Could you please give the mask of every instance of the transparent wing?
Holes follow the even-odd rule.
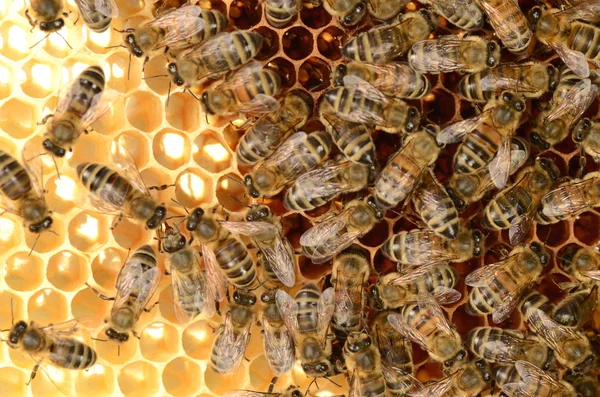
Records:
[[[136,321],[140,316],[143,310],[146,306],[157,288],[160,280],[160,272],[157,267],[153,267],[144,271],[141,264],[136,261],[129,261],[124,268],[123,280],[120,272],[117,282],[117,295],[112,312],[113,314],[127,301],[132,297],[134,298],[133,304],[129,302],[128,304],[134,312],[134,317]]]
[[[437,142],[441,144],[446,144],[455,143],[461,141],[464,137],[482,124],[485,120],[488,111],[486,111],[477,116],[451,124],[442,130],[437,134]]]
[[[303,174],[296,180],[295,185],[298,186],[309,186],[309,197],[314,198],[319,197],[329,197],[344,193],[354,188],[351,184],[338,177],[354,164],[350,162],[343,162],[341,163],[333,164],[328,166],[320,167]]]
[[[600,16],[600,1],[596,0],[578,0],[574,1],[569,1],[570,6],[567,7],[558,14],[566,17],[571,20],[581,19],[587,21],[596,22]]]
[[[438,217],[443,218],[447,212],[448,206],[448,193],[439,184],[432,173],[432,169],[428,169],[421,174],[420,183],[420,188],[411,196],[414,203],[418,202],[422,203],[422,205],[434,218]]]
[[[90,202],[91,206],[95,209],[100,213],[106,215],[118,215],[124,213],[124,209],[121,202],[117,200],[105,200],[101,199],[90,193],[87,196]],[[87,210],[85,207],[81,209]],[[131,214],[127,213],[128,217]]]
[[[280,395],[276,393],[265,393],[246,390],[232,390],[234,391],[229,391],[224,394],[223,397],[277,397]]]
[[[315,164],[314,156],[308,148],[306,144],[306,134],[303,132],[297,132],[289,138],[277,149],[275,153],[260,166],[268,168],[273,167],[277,167],[281,165],[285,162],[285,166],[278,168],[282,176],[280,183],[284,184],[294,179],[300,174],[304,172],[307,164]]]
[[[50,324],[44,327],[39,328],[44,331],[45,334],[48,334],[56,338],[63,338],[75,334],[79,328],[79,323],[80,323],[78,319],[72,319],[56,324]]]
[[[573,329],[559,324],[554,321],[545,313],[539,309],[534,309],[528,319],[529,325],[532,330],[543,339],[545,343],[549,345],[558,355],[565,356],[565,345],[564,341],[570,339],[581,339],[586,337]]]
[[[269,351],[271,353],[266,355],[271,369],[275,376],[285,373],[291,369],[294,363],[295,357],[295,349],[294,342],[289,330],[285,326],[281,327],[273,327],[263,316],[262,321],[264,334],[263,335],[263,344],[265,352]]]
[[[532,208],[526,213],[513,219],[511,222],[511,225],[509,229],[509,239],[511,244],[516,245],[520,243],[527,235],[530,229],[534,219],[534,210],[539,206],[535,205],[532,205]]]
[[[483,72],[479,84],[482,91],[501,92],[507,90],[515,92],[528,92],[537,91],[539,88],[521,80],[519,77],[527,72],[533,65],[533,63],[528,63],[524,64],[511,64],[499,66],[498,68]]]
[[[388,101],[387,97],[382,93],[378,89],[368,82],[357,76],[348,74],[343,77],[344,86],[356,88],[359,91],[367,98],[373,101],[383,103],[387,103]]]
[[[29,144],[25,144],[22,149],[21,155],[22,163],[30,179],[32,187],[40,198],[45,198],[45,193],[43,177],[43,165],[41,153],[39,151],[39,146],[35,145],[35,150],[33,145]]]
[[[238,69],[235,73],[225,80],[218,85],[217,85],[216,89],[223,90],[234,90],[244,86],[253,76],[255,73],[260,72],[263,68],[262,64],[254,60],[252,60],[247,63]]]
[[[589,178],[583,180],[563,185],[547,193],[542,199],[542,211],[546,216],[553,217],[561,217],[567,215],[574,214],[587,208],[593,204],[588,199],[587,195],[583,194],[573,194],[574,191],[583,192],[588,192],[593,191],[594,187],[598,182],[598,178]]]
[[[418,299],[417,303],[420,309],[429,312],[429,318],[434,318],[438,321],[435,321],[437,327],[438,327],[444,332],[450,334],[454,334],[451,326],[448,322],[440,305],[430,293],[424,290],[421,290],[418,295]]]
[[[450,54],[459,53],[466,50],[474,42],[460,39],[456,36],[442,36],[435,40],[424,40],[417,43],[413,46],[413,51],[422,52],[423,56],[419,56],[411,57],[411,66],[416,70],[420,72],[450,72],[456,70],[468,68],[470,65],[460,62],[458,57],[450,56],[435,56],[438,54]]]
[[[504,260],[491,264],[486,265],[473,271],[465,277],[465,282],[468,286],[475,287],[486,287],[493,283],[497,277],[515,264],[520,259],[520,255],[512,255]]]
[[[298,314],[298,305],[292,297],[284,291],[278,290],[276,294],[276,303],[282,319],[285,325],[290,332],[296,344],[298,343],[297,336],[299,332],[299,328],[297,316]]]
[[[259,249],[271,266],[272,270],[280,281],[285,285],[291,288],[295,285],[296,278],[295,275],[295,263],[294,259],[286,248],[289,243],[278,234],[274,239],[273,242],[268,244],[260,241],[255,241]]]
[[[460,292],[452,288],[440,286],[435,288],[432,292],[433,297],[439,304],[444,305],[448,305],[456,302],[460,300],[462,296]]]
[[[213,251],[202,243],[202,253],[208,286],[208,292],[209,300],[213,300],[219,302],[225,298],[227,290],[228,281],[218,264],[217,259]]]
[[[262,221],[251,221],[253,222],[246,221],[242,222],[220,221],[220,224],[231,232],[235,234],[241,234],[250,237],[254,239],[262,239],[259,237],[267,235],[270,236],[280,234],[276,226],[270,223]]]
[[[327,241],[336,237],[345,227],[347,223],[349,214],[354,208],[347,208],[347,209],[336,215],[322,222],[315,225],[304,233],[300,238],[300,245],[308,247],[315,246],[323,244]]]
[[[333,287],[330,287],[323,291],[319,300],[317,304],[317,314],[318,318],[317,323],[317,331],[319,335],[321,341],[324,342],[327,336],[328,328],[334,311],[335,305],[334,300],[335,292]]]
[[[395,330],[407,338],[420,345],[424,350],[429,351],[430,349],[428,348],[427,339],[420,333],[411,325],[406,322],[402,315],[398,314],[391,314],[387,317],[389,322]]]
[[[251,322],[248,322],[243,328],[235,330],[231,318],[231,311],[226,316],[224,327],[223,326],[221,337],[217,337],[215,341],[215,348],[221,353],[218,358],[221,365],[228,373],[236,371],[240,365],[250,338],[250,330]]]
[[[171,265],[171,277],[173,294],[174,310],[177,319],[180,324],[187,324],[199,314],[207,309],[209,310],[215,306],[208,299],[208,286],[202,270],[195,264],[189,272],[183,273],[175,269]]]
[[[596,97],[599,88],[596,85],[592,85],[590,79],[583,79],[573,86],[567,93],[564,98],[549,115],[545,118],[544,123],[548,123],[557,119],[565,119],[569,121],[569,126],[576,122],[591,104]]]
[[[310,253],[305,250],[304,254],[309,257],[314,264],[321,264],[331,259],[336,255],[351,245],[361,233],[357,230],[352,232],[346,232],[340,235],[335,236],[319,244],[317,244],[324,249]],[[320,252],[326,252],[325,256]]]
[[[131,154],[125,146],[116,141],[115,140],[111,146],[112,155],[112,159],[114,163],[127,179],[134,187],[148,195],[150,194],[142,178],[136,163]]]
[[[539,383],[545,386],[554,393],[565,390],[567,388],[544,371],[528,361],[520,360],[515,363],[515,367],[523,380],[523,384],[535,384]]]
[[[441,11],[446,15],[455,15],[453,14],[462,15],[466,15],[466,12],[468,12],[471,6],[472,2],[471,0],[458,0],[450,2],[443,0],[429,0],[428,4],[429,3],[437,8]]]
[[[262,94],[258,94],[253,97],[251,101],[241,103],[236,106],[237,111],[241,113],[246,113],[257,114],[268,113],[273,112],[279,109],[280,105],[278,100],[270,95]]]
[[[495,186],[500,189],[504,187],[508,180],[511,168],[511,157],[512,153],[511,148],[511,141],[509,137],[504,137],[496,154],[490,163],[489,166],[490,177]]]
[[[202,11],[200,7],[195,5],[189,4],[176,9],[170,10],[160,15],[153,21],[148,23],[147,26],[165,28],[167,32],[161,41],[156,44],[155,48],[161,48],[167,46],[171,46],[178,42],[186,39],[204,30],[205,26],[205,22],[200,16]]]
[[[182,58],[193,59],[211,55],[214,56],[214,61],[211,69],[214,73],[217,71],[225,72],[231,69],[231,65],[240,63],[239,51],[230,51],[231,48],[235,48],[235,44],[233,38],[233,32],[222,32],[205,41],[205,42],[182,52],[179,56]]]
[[[461,374],[463,370],[459,370],[448,376],[440,380],[431,382],[430,384],[425,385],[423,389],[419,391],[409,393],[408,395],[412,397],[445,397],[452,388],[456,380]]]
[[[585,78],[589,77],[590,73],[588,62],[583,53],[579,51],[571,50],[562,45],[552,45],[551,45],[564,62],[566,66],[579,76]]]
[[[535,346],[538,342],[517,337],[507,333],[503,333],[498,340],[485,342],[483,346],[484,350],[483,358],[492,362],[511,363],[523,358],[525,349]]]
[[[109,111],[113,105],[119,98],[120,94],[114,90],[105,90],[97,94],[92,98],[91,105],[87,112],[84,115],[81,120],[82,122],[82,128],[85,129],[99,119]]]
[[[94,0],[95,9],[103,15],[107,17],[113,18],[117,18],[119,14],[118,8],[114,0]]]

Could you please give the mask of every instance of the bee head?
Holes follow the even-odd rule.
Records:
[[[64,25],[64,21],[61,17],[57,19],[52,21],[40,22],[39,27],[41,31],[46,32],[54,32],[60,30]]]
[[[348,337],[346,344],[347,348],[350,352],[355,353],[360,351],[371,346],[372,342],[371,338],[367,333],[363,332],[352,332]]]
[[[459,351],[456,356],[444,362],[444,366],[449,367],[453,366],[456,362],[464,360],[467,355],[467,354],[466,350],[463,349]]]
[[[404,129],[409,133],[414,131],[420,124],[420,114],[418,110],[414,107],[410,106],[407,112],[407,120]]]
[[[544,247],[540,244],[536,242],[534,242],[530,244],[530,249],[539,256],[540,262],[543,266],[547,265],[550,261],[550,256]]]
[[[544,10],[545,9],[540,6],[534,6],[529,12],[529,21],[532,32],[535,32],[537,28],[537,25],[539,21],[543,14]]]
[[[146,222],[146,228],[151,230],[155,229],[161,225],[167,214],[167,210],[165,206],[161,204],[157,206],[152,217]]]
[[[183,234],[179,233],[174,229],[168,229],[163,246],[165,252],[170,253],[178,252],[186,246],[187,242],[186,238]]]
[[[264,291],[261,295],[261,302],[265,304],[270,303],[275,301],[276,291],[278,290],[274,289],[271,289],[273,290],[268,290]]]
[[[367,9],[366,5],[364,1],[359,1],[353,9],[340,20],[341,24],[346,27],[352,26],[357,24],[362,21],[366,14]]]
[[[456,195],[456,193],[452,187],[448,185],[447,184],[446,189],[446,190],[449,196],[458,210],[461,210],[465,208],[466,203]]]
[[[19,321],[13,325],[10,331],[7,343],[11,348],[17,348],[20,341],[26,331],[28,327],[27,323],[24,321]]]
[[[474,362],[475,366],[478,368],[481,373],[483,378],[487,383],[492,379],[491,370],[488,364],[483,359],[479,359]]]
[[[590,368],[596,359],[595,355],[591,352],[588,356],[571,370],[571,374],[576,375],[580,375],[586,373]],[[574,354],[578,353],[585,348],[584,348],[583,344],[578,344],[575,346],[576,341],[570,349]],[[567,346],[564,347],[568,348]],[[569,374],[569,372],[566,373]]]
[[[40,222],[34,223],[29,225],[29,231],[32,233],[40,233],[44,231],[49,229],[53,223],[53,221],[52,217],[48,216],[47,216]]]
[[[186,83],[180,75],[179,76],[177,64],[174,62],[172,62],[168,64],[167,69],[168,73],[172,76],[172,81],[175,85],[180,86],[184,85]]]
[[[255,221],[259,221],[263,220],[268,217],[273,214],[272,213],[269,207],[265,205],[257,205],[248,211],[248,212],[246,216],[246,220],[250,222]]]
[[[572,137],[573,141],[577,143],[581,143],[588,135],[592,125],[592,123],[589,118],[584,118],[577,123],[573,130]]]
[[[58,157],[64,157],[66,153],[66,149],[63,148],[54,144],[50,139],[45,139],[42,145],[45,150],[53,155],[53,156]]]
[[[119,343],[124,343],[128,341],[129,337],[129,333],[122,333],[117,331],[112,328],[107,328],[105,332],[106,336],[111,340],[115,341]]]
[[[244,179],[244,184],[245,184],[249,194],[254,198],[259,198],[260,194],[256,188],[255,188],[253,180],[251,175],[247,175]]]
[[[368,205],[374,212],[376,219],[380,220],[384,218],[385,214],[385,210],[382,210],[377,204],[377,202],[374,196],[369,196],[365,199]]]
[[[332,86],[343,86],[344,84],[343,78],[347,75],[347,68],[346,64],[340,64],[334,68],[332,75]]]
[[[483,254],[484,248],[485,237],[483,236],[482,232],[476,229],[472,232],[473,243],[474,241],[473,248],[473,255],[475,258],[479,257]]]
[[[256,297],[253,293],[244,291],[245,292],[240,292],[240,290],[236,290],[233,294],[233,298],[235,303],[247,306],[254,306],[256,303]]]
[[[299,390],[293,390],[290,395],[292,397],[304,397],[304,394]]]
[[[198,207],[193,210],[188,216],[186,224],[186,229],[189,231],[195,231],[201,219],[204,214],[204,210],[203,209]]]
[[[487,44],[487,49],[488,53],[487,58],[486,65],[490,68],[496,67],[500,61],[500,48],[498,44],[494,40],[490,40]]]
[[[552,181],[556,181],[560,176],[560,171],[554,162],[549,158],[540,157],[537,160],[542,168],[548,175],[551,179]]]
[[[328,361],[324,360],[324,361],[314,364],[302,364],[302,367],[307,377],[325,377],[330,374],[331,369],[331,365]]]
[[[542,138],[538,132],[534,131],[531,134],[531,139],[532,143],[542,151],[546,151],[550,148],[550,144],[543,138]],[[545,126],[547,128],[551,128],[550,124]]]
[[[143,56],[144,52],[140,47],[136,40],[135,34],[133,29],[127,29],[125,32],[127,33],[125,37],[125,44],[133,55],[139,58]]]
[[[552,65],[547,65],[547,71],[548,75],[549,83],[548,87],[550,91],[554,91],[556,88],[558,84],[559,80],[559,72],[557,68]]]
[[[524,101],[522,97],[519,97],[514,94],[515,93],[507,92],[506,91],[502,93],[502,100],[507,103],[511,105],[517,112],[522,112],[524,111],[526,106]]]
[[[379,289],[377,285],[372,285],[369,289],[369,298],[370,306],[377,310],[383,310],[384,308],[384,304],[382,299],[381,298]]]

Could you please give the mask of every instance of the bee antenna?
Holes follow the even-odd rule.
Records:
[[[117,345],[118,351],[118,356],[120,356],[120,345]]]
[[[245,207],[249,208],[253,208],[252,207],[244,203],[239,199],[235,196],[231,194],[229,194],[230,197]]]
[[[340,387],[342,386],[329,378],[330,377],[326,377],[324,378],[333,384],[338,387]]]
[[[60,36],[70,49],[74,49],[72,47],[64,37],[64,36],[61,35],[60,32],[56,31],[58,32],[54,32],[59,36]]]
[[[317,389],[319,389],[316,378],[316,376],[310,383],[307,388],[304,395],[307,396],[313,383],[316,385]]]
[[[100,339],[91,337],[91,339],[95,341],[106,342],[109,340],[105,339]]]
[[[171,83],[171,81],[169,81],[168,89],[168,93],[167,100],[165,106],[168,107],[170,99]]]
[[[168,75],[164,74],[160,74],[162,75],[156,75],[142,78],[142,80],[147,80],[156,78],[161,77],[168,77]]]
[[[130,78],[130,74],[131,64],[131,58],[132,54],[130,52],[129,56],[128,71],[127,77],[129,81]]]
[[[14,325],[14,312],[13,299],[12,296],[10,301],[11,303],[11,325]],[[4,333],[4,330],[3,331]]]
[[[41,233],[38,233],[36,239],[35,239],[33,244],[28,254],[29,257],[32,253],[40,237]]]
[[[43,41],[49,37],[50,33],[49,33],[33,45],[30,47],[29,48],[29,49],[33,49],[35,47]]]
[[[240,181],[234,178],[230,175],[228,175],[230,174],[226,175],[226,177],[237,183],[241,185],[243,185],[242,181]]]
[[[200,97],[199,99],[198,96],[192,91],[188,88],[187,91],[198,101],[200,101]],[[208,124],[208,119],[206,119],[206,120]],[[207,118],[207,115],[206,116]]]
[[[105,47],[105,49],[120,48],[127,48],[124,45],[120,44],[119,45],[109,46]]]
[[[172,201],[177,205],[181,207],[185,210],[188,215],[189,215],[189,211],[188,211],[187,207],[186,207],[178,201],[176,199],[172,198],[171,197],[171,201]]]

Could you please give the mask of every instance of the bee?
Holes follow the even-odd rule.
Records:
[[[578,375],[576,376],[573,375],[562,378],[574,387],[578,397],[594,397],[600,395],[600,382],[596,376],[588,375]]]
[[[325,160],[331,150],[332,143],[330,135],[324,131],[317,131],[309,134],[298,132],[292,135],[266,160],[258,165],[245,176],[244,183],[249,194],[254,198],[263,197],[270,197],[279,193],[286,185],[295,180],[302,174],[315,168]]]
[[[284,200],[284,205],[286,209],[296,211],[308,211],[325,204],[341,194],[359,191],[367,185],[373,173],[369,168],[361,164],[342,160],[342,161],[326,163],[320,167],[301,175],[287,191]]]
[[[377,310],[392,309],[397,309],[407,304],[412,304],[417,302],[417,298],[420,291],[426,291],[431,294],[440,304],[451,304],[461,299],[461,293],[453,289],[457,282],[459,275],[457,271],[451,266],[444,264],[436,264],[428,266],[422,266],[406,272],[402,273],[393,272],[379,277],[375,285],[372,285],[369,290],[369,298],[370,306]]]
[[[429,125],[422,130],[407,136],[402,147],[394,154],[380,173],[375,182],[375,192],[376,204],[381,208],[391,208],[396,206],[408,196],[418,184],[421,176],[427,167],[434,164],[440,152],[440,148],[435,141],[435,126]]]
[[[322,3],[325,10],[332,16],[337,16],[341,25],[345,27],[355,26],[363,20],[367,13],[367,5],[365,0],[324,0]]]
[[[518,64],[503,64],[492,69],[488,69],[462,77],[457,86],[457,93],[464,98],[473,102],[486,102],[495,98],[504,91],[509,91],[517,93],[529,98],[537,98],[547,92],[554,91],[562,80],[558,75],[558,69],[552,65],[547,65],[536,62],[526,62]]]
[[[213,207],[212,211],[205,211],[201,208],[196,208],[187,216],[186,229],[192,233],[201,243],[203,257],[208,285],[213,289],[210,293],[217,301],[221,301],[225,296],[228,282],[239,289],[247,289],[253,285],[256,280],[257,268],[255,263],[246,246],[239,237],[232,233],[221,223],[225,218],[220,214],[216,213],[217,207]]]
[[[568,93],[576,84],[580,82],[583,78],[579,76],[566,66],[561,67],[560,75],[558,80],[558,84],[553,94],[552,101],[556,104],[560,104]],[[589,76],[591,83],[596,85],[596,86],[600,85],[600,75],[593,74]]]
[[[173,9],[163,13],[153,20],[144,24],[137,28],[129,28],[122,31],[124,35],[124,45],[131,54],[138,58],[144,57],[144,65],[148,62],[150,58],[163,48],[176,49],[181,49],[196,45],[214,36],[225,29],[229,23],[227,17],[217,10],[211,9],[204,9],[194,4],[188,4],[179,8]]]
[[[588,118],[583,118],[573,127],[572,136],[573,141],[579,145],[583,152],[591,156],[597,163],[600,162],[600,122],[591,120]]]
[[[225,393],[223,397],[304,397],[305,394],[296,386],[290,385],[284,392],[280,393],[273,393],[273,386],[270,386],[268,391],[265,393],[247,390],[239,390],[229,391]]]
[[[157,258],[152,247],[145,245],[135,250],[131,257],[125,260],[125,264],[118,274],[115,287],[117,291],[117,296],[112,298],[101,294],[92,288],[93,292],[100,298],[104,300],[113,300],[114,302],[109,318],[104,321],[107,325],[105,332],[109,340],[119,343],[128,342],[131,332],[135,337],[139,337],[134,328],[143,311],[148,311],[147,306],[159,284],[161,273],[157,265]]]
[[[257,120],[246,132],[240,140],[236,150],[236,157],[239,165],[248,166],[253,165],[270,157],[277,148],[293,133],[304,126],[312,114],[313,100],[309,95],[302,91],[288,93],[284,98],[281,106],[277,111],[266,114]]]
[[[467,206],[478,201],[487,193],[495,187],[491,177],[488,165],[472,173],[456,173],[452,175],[445,188],[458,210],[462,210]],[[530,149],[527,143],[523,139],[513,136],[511,148],[509,176],[512,175],[524,165],[529,156]]]
[[[245,216],[245,221],[241,222],[231,222],[229,221],[221,222],[221,225],[233,233],[244,235],[250,237],[260,251],[259,258],[259,262],[265,270],[268,279],[272,280],[276,280],[291,288],[295,285],[295,262],[291,245],[287,239],[283,234],[283,227],[279,218],[275,217],[269,207],[261,204],[250,207]]]
[[[390,314],[388,317],[390,324],[401,334],[419,345],[429,353],[430,358],[436,361],[441,362],[446,366],[450,366],[466,357],[467,353],[464,349],[463,343],[460,335],[457,331],[448,321],[438,303],[433,296],[425,291],[420,291],[417,304],[413,304],[404,306],[399,314]]]
[[[187,88],[200,83],[204,79],[208,77],[217,77],[228,72],[233,71],[244,65],[257,55],[262,47],[264,39],[261,33],[241,30],[232,32],[222,32],[210,38],[203,43],[182,51],[175,60],[167,65],[167,72],[170,76],[173,84]]]
[[[506,48],[511,52],[517,54],[525,52],[529,47],[532,37],[532,32],[525,16],[519,7],[515,2],[507,0],[479,0],[479,3],[485,12],[496,34]]]
[[[32,28],[39,26],[39,29],[43,32],[47,32],[47,36],[51,33],[57,32],[64,27],[64,18],[68,17],[69,13],[64,11],[64,5],[63,0],[30,0],[31,9],[30,7],[25,10],[25,15]]]
[[[277,73],[269,69],[263,69],[259,62],[251,62],[246,65],[213,89],[209,89],[204,91],[201,97],[201,102],[204,112],[210,115],[219,115],[235,113],[268,113],[279,109],[279,103],[275,98],[281,87],[281,79]]]
[[[532,243],[527,247],[518,247],[512,250],[509,256],[505,260],[479,268],[469,274],[465,279],[465,283],[474,288],[470,291],[468,304],[466,308],[467,313],[473,315],[481,315],[492,314],[492,318],[495,323],[499,323],[507,319],[517,305],[522,295],[531,287],[541,274],[544,267],[550,262],[550,254],[538,243]]]
[[[300,237],[300,242],[304,255],[311,259],[312,263],[319,264],[325,262],[352,244],[354,240],[367,233],[384,217],[384,213],[376,207],[374,198],[371,195],[364,199],[356,199],[350,202],[346,208],[342,211],[329,217],[321,222],[315,224]]]
[[[546,193],[541,200],[542,207],[541,212],[545,217],[554,218],[558,220],[574,216],[586,210],[600,205],[600,172],[588,173],[583,179],[576,179],[563,183],[557,188]]]
[[[355,61],[350,61],[347,63],[336,66],[332,75],[332,85],[336,86],[340,86],[344,85],[344,76],[349,75],[364,80],[372,85],[381,92],[386,95],[394,97],[410,99],[418,99],[427,95],[431,90],[431,85],[428,79],[422,74],[417,72],[410,67],[408,63],[394,62],[380,65]]]
[[[540,309],[532,309],[527,320],[529,327],[540,339],[544,343],[554,350],[556,358],[562,365],[571,370],[571,373],[576,374],[586,373],[594,362],[595,358],[589,341],[585,334],[572,328],[559,324]]]
[[[350,393],[362,396],[383,397],[387,396],[385,378],[383,373],[380,353],[376,345],[374,345],[372,339],[366,331],[359,332],[354,331],[349,334],[344,346],[343,350],[346,368],[352,374],[349,383]]]
[[[516,361],[515,366],[521,381],[503,385],[502,391],[505,396],[512,397],[529,396],[533,397],[550,396],[575,397],[577,395],[573,386],[565,381],[555,379],[544,371],[533,364],[526,361]]]
[[[517,330],[497,328],[488,326],[475,328],[469,332],[466,343],[467,347],[476,357],[484,359],[490,363],[513,364],[519,360],[527,361],[545,370],[549,370],[554,358],[553,351],[546,346],[539,343],[539,341],[530,337],[525,337],[522,332]]]
[[[496,187],[502,188],[507,181],[510,172],[511,138],[514,134],[525,108],[525,103],[523,99],[510,92],[503,92],[501,98],[489,101],[480,115],[452,124],[441,131],[436,138],[439,144],[455,143],[464,140],[458,149],[454,157],[453,166],[455,173],[472,173],[488,165],[491,179]]]
[[[548,158],[537,158],[535,164],[524,169],[520,173],[515,183],[498,193],[487,205],[484,210],[483,226],[489,229],[496,230],[509,229],[510,244],[516,245],[525,237],[529,229],[544,195],[548,193],[559,176],[559,170],[552,160]]]
[[[591,288],[600,278],[600,253],[597,248],[578,248],[578,249],[567,253],[563,258],[563,268],[567,271],[575,278],[577,282]]]
[[[87,132],[87,128],[109,110],[112,101],[103,95],[105,88],[105,76],[103,70],[98,66],[91,66],[82,71],[67,89],[60,91],[55,114],[46,115],[42,120],[42,124],[46,124],[43,143],[43,149],[55,157],[64,157],[67,151],[72,151],[71,147],[82,133]],[[51,123],[46,122],[52,117]]]
[[[403,231],[397,234],[394,234],[386,240],[381,248],[382,253],[391,260],[409,266],[420,266],[445,262],[464,262],[471,259],[480,257],[484,252],[484,235],[478,230],[472,230],[462,227],[455,240],[448,240],[439,236],[434,231],[416,229],[409,231]]]
[[[293,18],[297,16],[301,6],[300,0],[265,0],[265,16],[268,23],[275,28],[282,28],[287,26],[292,23]]]
[[[285,325],[276,304],[276,297],[277,289],[264,291],[260,300],[264,303],[261,320],[264,352],[271,370],[276,377],[290,371],[294,363],[295,355],[295,348],[293,339],[291,334]]]
[[[383,21],[389,21],[393,19],[400,14],[401,10],[410,2],[407,0],[371,0],[367,2],[368,11],[371,17],[376,20]]]
[[[296,349],[296,357],[301,363],[302,368],[307,377],[327,377],[336,373],[335,367],[330,358],[332,351],[331,340],[327,335],[329,325],[334,309],[334,290],[330,287],[321,293],[318,287],[312,283],[307,283],[296,294],[294,300],[282,290],[277,291],[276,296],[277,307],[286,327],[292,335]]]
[[[342,54],[346,59],[377,64],[385,64],[406,53],[416,42],[427,39],[437,28],[437,18],[433,14],[426,10],[420,10],[416,12],[409,12],[402,15],[399,22],[389,25],[377,26],[365,32],[358,34],[349,40],[342,48]]]
[[[203,312],[209,317],[213,316],[215,312],[213,303],[215,299],[210,293],[206,278],[199,265],[199,259],[196,252],[188,243],[185,236],[176,228],[165,225],[165,232],[159,231],[159,251],[167,253],[170,267],[171,281],[173,294],[174,312],[178,321],[182,324],[188,323]]]
[[[411,396],[418,397],[474,397],[480,395],[492,378],[491,371],[489,367],[483,359],[465,363],[454,366],[451,370],[451,374],[439,380],[428,383],[423,389],[411,394]]]
[[[253,293],[236,290],[233,295],[234,302],[226,315],[224,324],[219,326],[216,332],[216,336],[211,349],[210,364],[212,369],[217,373],[222,374],[235,372],[239,367],[243,358],[251,336],[250,331],[253,319],[253,312],[252,308],[256,302],[256,297]]]
[[[527,321],[532,313],[536,310],[541,310],[546,313],[550,313],[554,310],[554,306],[545,295],[541,294],[535,290],[526,294],[519,305],[519,310],[524,320]]]
[[[431,169],[424,170],[424,172],[415,191],[411,196],[411,200],[415,209],[421,218],[427,225],[430,229],[440,236],[451,240],[456,238],[459,232],[460,220],[456,206],[445,189],[440,184],[437,180]]]
[[[500,47],[495,41],[477,36],[468,36],[463,38],[459,38],[455,36],[441,36],[433,40],[425,40],[415,43],[412,47],[408,55],[408,60],[411,67],[416,71],[420,73],[427,73],[438,74],[442,72],[446,73],[455,71],[473,73],[480,72],[487,69],[495,68],[500,61]]]
[[[585,324],[592,320],[593,315],[596,309],[598,300],[598,286],[594,285],[591,289],[584,288],[571,292],[559,302],[556,303],[551,317],[559,324],[577,329],[582,329]]]
[[[30,232],[38,235],[47,230],[49,230],[53,223],[52,212],[45,199],[44,188],[42,184],[41,173],[38,177],[32,168],[34,162],[23,161],[24,166],[19,163],[15,158],[5,151],[0,149],[0,208],[3,212],[7,211],[23,218],[23,226]],[[40,167],[39,172],[43,171],[39,162]]]
[[[336,87],[328,90],[323,97],[339,117],[351,122],[362,123],[370,125],[376,125],[381,129],[389,133],[412,132],[420,125],[420,113],[416,108],[399,99],[389,99],[373,86],[361,79],[352,75],[347,75],[343,78],[345,86]]]
[[[366,301],[366,295],[363,288],[367,285],[368,278],[370,274],[370,257],[369,252],[357,245],[352,245],[336,256],[333,263],[331,282],[334,287],[334,310],[331,325],[335,335],[342,340],[347,338],[351,334],[364,328],[363,319],[363,311]]]
[[[89,0],[74,0],[84,21],[88,28],[94,32],[101,33],[107,30],[110,26],[112,19],[118,17],[118,8],[114,0],[105,0],[101,1]]]
[[[430,6],[433,12],[445,18],[451,23],[465,30],[478,30],[482,28],[485,22],[483,10],[476,0],[462,0],[458,2],[448,2],[441,0],[422,0],[419,2]]]

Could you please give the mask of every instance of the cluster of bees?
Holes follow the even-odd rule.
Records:
[[[350,38],[340,51],[346,60],[332,71],[332,85],[316,103],[303,91],[282,92],[282,76],[253,60],[265,42],[259,32],[231,29],[224,14],[191,3],[159,14],[153,21],[123,31],[123,46],[144,62],[165,50],[172,59],[166,68],[172,83],[196,96],[194,89],[208,80],[217,80],[197,96],[206,115],[248,115],[248,127],[235,150],[247,195],[258,200],[237,221],[222,207],[186,209],[186,218],[176,224],[150,191],[169,187],[146,187],[126,147],[116,147],[112,164],[82,163],[76,173],[95,210],[120,217],[127,216],[157,232],[158,254],[151,246],[133,247],[116,281],[117,297],[108,297],[93,289],[100,298],[114,301],[105,332],[109,342],[124,343],[130,338],[143,311],[148,309],[163,272],[157,267],[157,254],[168,258],[176,317],[182,323],[218,314],[223,318],[212,347],[210,365],[218,374],[236,371],[244,357],[253,322],[259,319],[266,358],[275,378],[289,371],[297,360],[308,377],[327,378],[345,371],[349,383],[348,396],[476,396],[486,391],[498,396],[600,396],[600,384],[595,377],[598,355],[595,331],[588,326],[597,307],[600,253],[591,247],[570,251],[562,259],[573,280],[558,285],[571,293],[556,303],[532,289],[552,259],[543,243],[523,244],[533,224],[553,224],[600,205],[600,172],[592,172],[575,179],[563,178],[551,158],[531,156],[571,138],[593,160],[600,161],[600,121],[582,117],[598,95],[600,51],[600,0],[568,0],[554,7],[534,6],[526,16],[514,0],[427,0],[419,10],[403,12],[405,0],[324,0],[322,6],[346,28],[360,24],[366,15],[383,22]],[[40,152],[59,162],[76,146],[77,138],[112,106],[113,96],[106,89],[103,68],[91,65],[61,92],[55,113],[44,118],[44,141]],[[461,211],[485,198],[487,205],[475,216],[488,231],[507,230],[513,249],[497,261],[472,270],[463,281],[470,287],[466,312],[474,316],[490,316],[494,323],[503,323],[517,309],[528,324],[528,332],[488,326],[475,328],[463,338],[441,308],[461,299],[455,265],[485,255],[485,233],[461,217]],[[79,328],[77,320],[45,327],[19,320],[8,331],[7,345],[28,351],[38,362],[30,378],[46,363],[65,369],[89,369],[97,360],[93,348],[69,336]],[[0,149],[0,188],[5,209],[20,216],[31,233],[51,231],[52,215],[41,186],[40,155],[18,160]],[[411,102],[428,96],[431,90],[429,75],[462,72],[455,91],[479,109],[476,116],[442,126],[429,123]],[[392,212],[411,219],[419,227],[392,235],[381,246],[382,255],[397,264],[397,272],[374,276],[369,252],[355,243]],[[297,250],[285,237],[283,224],[264,200],[280,195],[287,211],[309,212],[333,201],[341,205],[321,216],[300,238]],[[64,27],[62,0],[32,0],[27,16],[31,24],[50,34]],[[317,264],[334,261],[327,289],[308,282],[292,297],[286,291],[296,286],[297,253]],[[113,1],[76,0],[81,16],[91,31],[104,32],[119,10]],[[320,7],[320,1],[264,0],[266,20],[277,29],[291,24],[301,7]],[[441,363],[443,378],[422,384],[415,376],[411,341],[429,354],[430,360]],[[400,148],[382,163],[372,136],[383,132],[401,136]],[[458,143],[450,175],[441,184],[433,168],[447,145]],[[306,392],[293,385],[274,394],[274,382],[267,393],[234,390],[227,397],[271,396],[299,397]],[[525,60],[534,50],[533,39],[558,55],[553,64]],[[530,106],[536,106],[529,139],[517,135]],[[323,128],[309,133],[300,131],[312,117],[315,106]],[[439,16],[461,30],[461,34],[443,35]],[[466,34],[483,28],[487,20],[496,36]],[[262,312],[256,316],[257,288],[262,288]],[[509,52],[516,62],[502,62],[501,51]],[[230,300],[228,313],[220,313],[219,302]]]

